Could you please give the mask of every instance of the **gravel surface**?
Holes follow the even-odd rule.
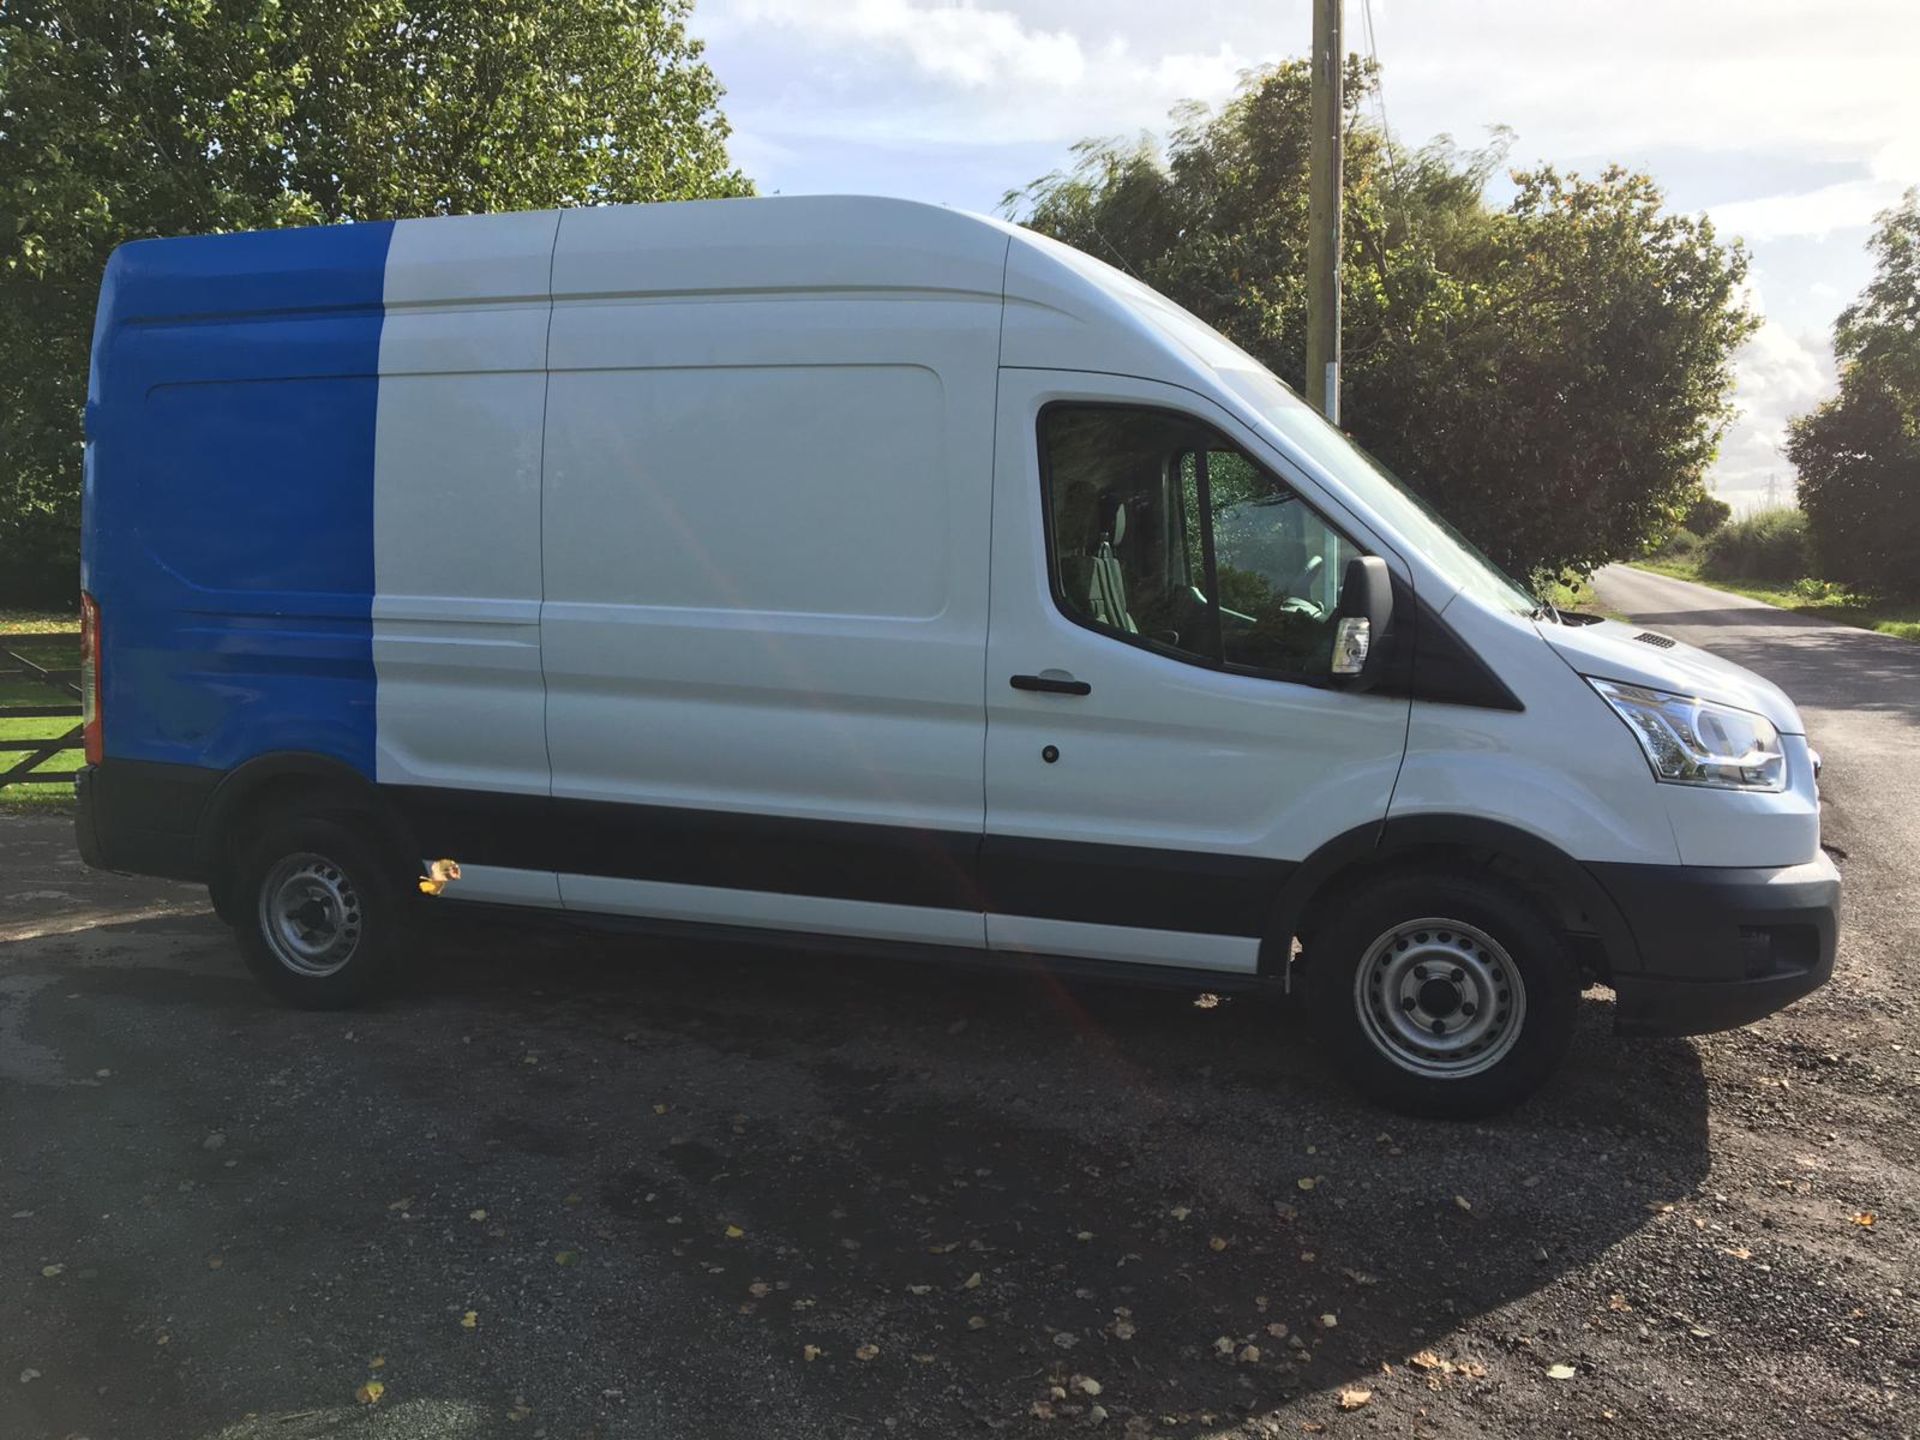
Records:
[[[1847,852],[1847,925],[1834,984],[1762,1025],[1696,1041],[1616,1041],[1604,991],[1589,998],[1569,1065],[1533,1103],[1477,1127],[1407,1121],[1365,1108],[1333,1081],[1287,1007],[746,950],[447,923],[425,938],[406,991],[375,1011],[318,1017],[274,1008],[248,979],[196,890],[86,871],[57,819],[0,818],[0,1437],[908,1436],[975,1434],[1662,1436],[1913,1433],[1920,1410],[1920,1278],[1913,856],[1920,851],[1920,647],[1785,615],[1685,583],[1613,570],[1600,579],[1607,603],[1776,676],[1800,700],[1827,759],[1828,838]]]

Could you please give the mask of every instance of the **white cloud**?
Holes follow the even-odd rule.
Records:
[[[1783,503],[1791,496],[1792,468],[1781,453],[1790,419],[1809,410],[1834,391],[1835,379],[1830,350],[1823,337],[1795,334],[1777,321],[1768,320],[1736,357],[1738,416],[1725,439],[1714,479],[1714,490],[1741,510],[1764,502],[1771,481],[1776,499]]]
[[[1844,182],[1807,191],[1745,200],[1711,207],[1709,213],[1720,231],[1754,242],[1791,236],[1823,237],[1838,231],[1866,229],[1875,214],[1897,201],[1901,187],[1890,182],[1862,180]]]
[[[1223,39],[1211,49],[1143,53],[1117,28],[1091,38],[1067,28],[1031,24],[1009,9],[965,3],[918,3],[914,0],[736,0],[706,9],[700,30],[719,46],[771,40],[815,57],[824,94],[786,98],[781,107],[789,126],[819,138],[940,144],[1070,142],[1087,134],[1161,125],[1172,106],[1191,97],[1216,100],[1232,93],[1240,75],[1264,56],[1241,53]],[[850,70],[862,77],[852,85],[832,83]]]

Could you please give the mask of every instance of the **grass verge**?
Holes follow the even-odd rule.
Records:
[[[1609,619],[1625,622],[1629,621],[1629,617],[1602,604],[1592,586],[1590,578],[1581,577],[1571,581],[1562,579],[1545,586],[1542,597],[1559,610],[1601,615]]]
[[[1693,561],[1665,558],[1630,562],[1637,568],[1710,586],[1756,599],[1783,609],[1912,641],[1920,641],[1920,602],[1879,601],[1866,597],[1852,596],[1840,601],[1803,595],[1790,588],[1704,576]]]
[[[38,612],[0,611],[0,650],[12,651],[43,667],[58,670],[75,670],[79,663],[78,635],[73,616]],[[73,794],[69,784],[15,784],[0,788],[0,813],[60,814],[72,810]],[[70,697],[66,693],[23,676],[0,676],[0,712],[9,706],[45,706],[66,704]],[[10,718],[0,713],[0,739],[17,740],[53,739],[64,734],[78,724],[77,717]],[[79,768],[82,758],[77,746],[35,766],[35,774],[67,774]],[[0,772],[10,768],[24,756],[18,751],[0,751]]]

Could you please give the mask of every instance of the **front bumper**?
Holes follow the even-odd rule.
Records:
[[[1816,860],[1787,868],[1736,868],[1594,864],[1590,868],[1615,901],[1632,932],[1638,954],[1638,969],[1616,969],[1611,981],[1617,997],[1616,1028],[1623,1033],[1650,1035],[1698,1034],[1735,1027],[1769,1015],[1825,983],[1831,975],[1837,943],[1840,875],[1824,852]]]

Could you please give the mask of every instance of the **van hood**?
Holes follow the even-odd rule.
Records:
[[[1556,653],[1581,675],[1617,681],[1713,701],[1763,715],[1783,734],[1805,735],[1804,724],[1795,705],[1778,686],[1743,667],[1651,629],[1605,620],[1594,623],[1564,623],[1536,622],[1539,632]]]

